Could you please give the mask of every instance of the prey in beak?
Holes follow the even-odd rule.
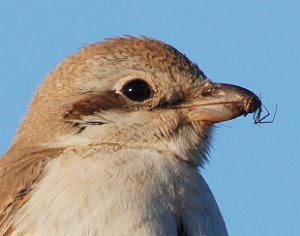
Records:
[[[217,123],[233,119],[239,116],[243,115],[245,116],[250,113],[255,113],[258,109],[260,112],[262,104],[258,96],[252,92],[242,87],[230,84],[222,83],[208,83],[203,89],[200,96],[187,101],[176,107],[183,111],[188,122],[201,121],[206,123],[211,124]]]

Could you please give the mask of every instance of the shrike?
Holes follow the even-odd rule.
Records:
[[[47,77],[38,90],[11,146],[0,161],[0,236],[30,236],[123,235],[184,235],[188,236],[201,235],[227,235],[226,228],[216,202],[198,168],[204,164],[209,148],[213,124],[254,112],[262,105],[259,98],[248,90],[234,85],[210,82],[198,67],[176,49],[162,42],[148,38],[123,37],[111,39],[82,48],[79,52],[69,57],[53,71]]]

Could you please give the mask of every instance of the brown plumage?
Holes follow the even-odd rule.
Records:
[[[51,73],[47,77],[38,90],[10,148],[0,160],[0,235],[41,235],[46,233],[60,235],[118,234],[123,231],[124,235],[141,234],[172,234],[176,232],[181,235],[226,235],[226,228],[212,195],[197,169],[204,162],[209,146],[209,139],[213,123],[220,122],[253,112],[261,105],[256,95],[240,87],[210,82],[195,64],[171,46],[157,40],[146,38],[127,37],[111,39],[82,48],[79,53],[70,56]],[[143,99],[135,100],[129,94],[136,88],[149,87],[144,91],[139,91]],[[127,224],[123,226],[121,216],[126,211]],[[90,214],[85,214],[87,205],[92,205]],[[121,190],[122,199],[113,198]],[[78,213],[80,220],[78,224],[73,218]],[[38,221],[47,221],[47,225],[39,225]],[[62,220],[62,213],[69,212]],[[168,196],[164,195],[163,191],[169,191]],[[39,210],[39,206],[44,206],[43,210]],[[78,209],[74,216],[73,209]],[[103,187],[96,191],[98,185]]]

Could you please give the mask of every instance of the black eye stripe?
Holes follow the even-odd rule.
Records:
[[[102,111],[113,110],[120,110],[129,111],[133,108],[129,106],[129,105],[127,101],[124,97],[120,95],[115,93],[115,91],[110,91],[103,94],[86,96],[84,98],[80,99],[70,107],[64,115],[64,119],[67,120],[79,120],[83,118],[81,117],[92,115],[95,113]]]
[[[143,80],[139,79],[135,79],[135,80],[130,81],[124,85],[122,89],[122,93],[128,98],[133,101],[140,102],[141,102],[148,99],[152,97],[152,90],[147,82]]]

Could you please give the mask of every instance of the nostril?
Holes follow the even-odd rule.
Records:
[[[213,95],[213,91],[210,87],[209,89],[206,89],[201,92],[201,96],[204,97],[211,97]]]

